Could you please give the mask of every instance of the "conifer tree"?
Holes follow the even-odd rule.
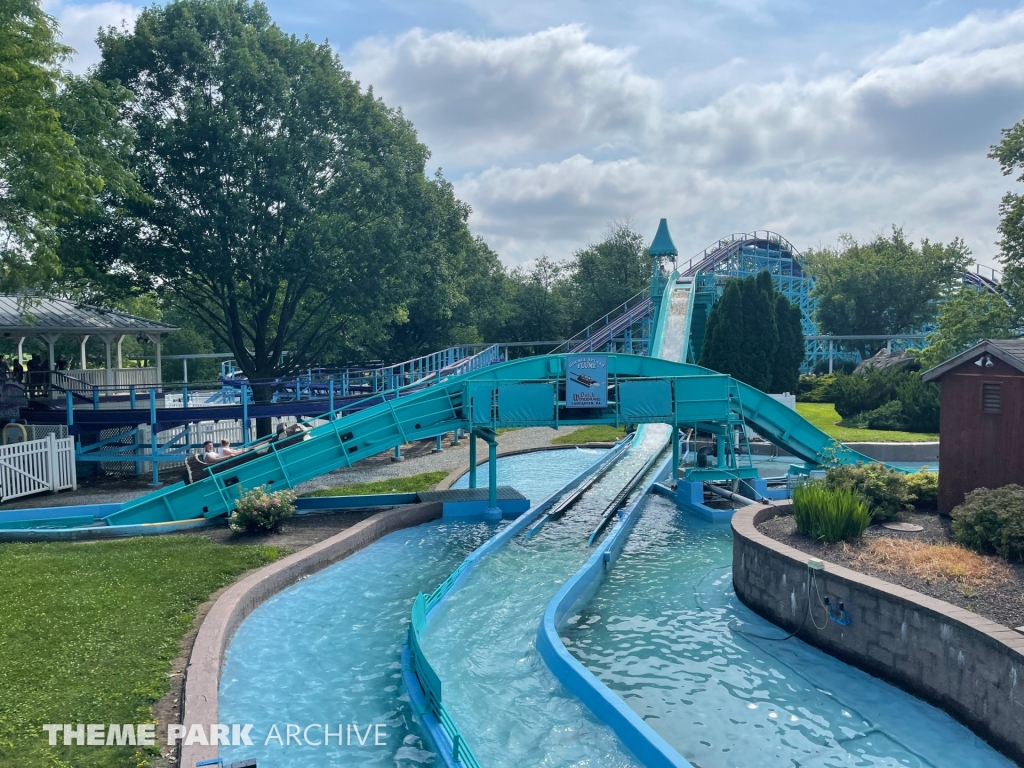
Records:
[[[731,280],[727,283],[722,297],[709,315],[699,365],[724,373],[764,391],[776,392],[795,391],[804,352],[801,311],[776,290],[770,274],[762,271],[757,277]]]

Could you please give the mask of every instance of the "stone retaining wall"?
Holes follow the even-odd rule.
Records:
[[[815,577],[822,596],[830,596],[834,605],[843,600],[852,622],[846,627],[830,621],[822,631],[806,621],[797,636],[842,660],[870,672],[947,711],[1010,758],[1024,765],[1024,635],[951,604],[828,562]],[[806,612],[809,582],[808,555],[759,533],[755,525],[777,514],[789,512],[788,504],[750,506],[737,511],[732,520],[734,539],[733,577],[736,594],[751,609],[789,631],[796,629]]]
[[[442,506],[439,502],[406,506],[378,513],[332,537],[255,571],[228,589],[216,602],[200,627],[186,671],[182,721],[186,728],[195,723],[202,724],[208,733],[210,724],[219,723],[218,691],[224,657],[234,633],[248,615],[266,600],[304,577],[314,573],[348,556],[394,531],[422,524],[442,517]],[[219,758],[219,746],[190,745],[181,747],[179,765],[190,768],[200,761]]]

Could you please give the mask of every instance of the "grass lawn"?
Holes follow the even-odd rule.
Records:
[[[447,472],[428,472],[412,476],[395,478],[371,482],[354,484],[333,488],[317,490],[301,495],[305,497],[317,497],[391,493],[409,493],[424,490],[428,490],[447,476]]]
[[[832,403],[804,403],[798,402],[795,407],[798,413],[831,437],[841,442],[926,442],[938,440],[938,435],[930,433],[917,433],[883,430],[859,429],[835,426],[841,418]]]
[[[157,747],[75,746],[48,746],[43,723],[152,723],[151,707],[168,689],[169,664],[178,652],[178,644],[192,624],[196,607],[244,572],[273,561],[284,553],[276,547],[218,545],[201,536],[171,536],[98,542],[12,543],[0,545],[0,581],[4,593],[0,608],[0,764],[8,768],[118,768],[144,766],[158,753]]]
[[[552,438],[551,443],[557,445],[574,445],[592,442],[612,442],[623,438],[625,434],[625,427],[616,428],[609,425],[595,425],[584,427],[571,433]]]

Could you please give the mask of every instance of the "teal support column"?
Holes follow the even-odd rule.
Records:
[[[404,457],[401,452],[401,443],[395,445],[393,457],[392,455],[391,459],[392,462],[400,462],[404,461]]]
[[[240,400],[242,408],[242,432],[243,440],[242,447],[248,446],[250,436],[248,410],[248,400],[247,385],[242,384],[240,388]]]
[[[728,433],[726,432],[717,436],[717,467],[720,469],[725,468],[726,464],[726,441],[728,438]]]
[[[158,442],[156,410],[156,389],[152,387],[149,391],[150,409],[151,441],[151,457],[152,479],[151,486],[157,487],[162,485],[159,479],[158,460]]]
[[[443,452],[442,434],[436,437],[436,442],[435,447],[432,451],[432,453],[438,453]]]
[[[477,474],[477,438],[475,434],[471,432],[468,437],[469,441],[469,487],[474,489],[478,487]]]
[[[453,439],[451,445],[454,446],[459,446],[461,443],[461,429],[457,429],[453,431]]]
[[[502,513],[497,503],[497,441],[492,438],[488,441],[489,457],[489,487],[488,508],[484,513],[484,519],[494,521],[501,520]]]
[[[671,479],[677,481],[680,462],[680,437],[678,428],[673,424],[672,451],[672,468]]]

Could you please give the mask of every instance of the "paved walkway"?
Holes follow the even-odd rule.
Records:
[[[438,471],[449,472],[468,461],[468,440],[464,438],[459,446],[451,446],[452,433],[444,435],[444,451],[434,454],[435,439],[419,441],[402,449],[406,460],[402,462],[391,462],[392,450],[366,459],[353,466],[329,473],[299,485],[295,492],[301,493],[355,483],[361,483]],[[148,486],[149,476],[141,477],[93,477],[81,478],[78,491],[53,494],[49,493],[15,499],[0,505],[0,510],[88,504],[122,503],[146,494],[153,490]],[[579,428],[565,428],[559,431],[545,427],[512,430],[498,436],[498,442],[502,450],[524,450],[550,445],[551,438],[574,431]],[[177,482],[184,470],[170,469],[160,474],[167,484]],[[487,458],[486,446],[481,440],[478,444],[478,459]]]

